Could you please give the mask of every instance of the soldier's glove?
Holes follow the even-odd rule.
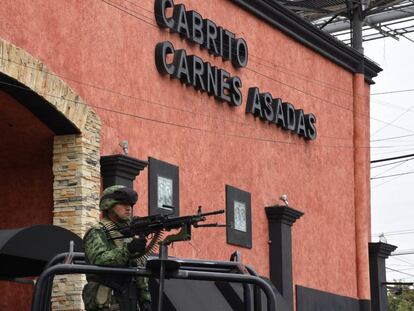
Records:
[[[141,311],[152,311],[151,303],[148,301],[144,301],[141,306]]]
[[[145,251],[147,240],[145,237],[141,237],[139,238],[135,238],[130,242],[127,245],[127,249],[128,249],[130,253],[141,253]]]

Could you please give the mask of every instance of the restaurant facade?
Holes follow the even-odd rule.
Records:
[[[227,261],[236,250],[243,263],[250,265],[262,276],[270,280],[283,299],[286,310],[349,310],[371,310],[371,290],[369,269],[370,215],[369,97],[370,86],[381,69],[361,54],[319,30],[274,1],[220,0],[113,0],[93,1],[5,0],[0,6],[0,171],[2,175],[0,191],[1,229],[19,228],[39,224],[52,224],[66,228],[81,236],[99,219],[98,201],[102,188],[112,184],[131,185],[140,195],[133,214],[143,216],[167,211],[175,215],[195,214],[199,205],[206,212],[224,208],[227,213],[210,218],[226,227],[194,229],[191,242],[174,243],[169,255],[186,258]],[[54,309],[81,310],[83,306],[79,296],[83,283],[69,276],[60,278],[54,293]],[[5,298],[0,302],[1,310],[23,310],[30,308],[31,288],[0,281]]]

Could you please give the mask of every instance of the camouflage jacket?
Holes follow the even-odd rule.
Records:
[[[115,230],[108,232],[108,228],[115,228],[118,226],[113,222],[104,218],[99,223],[88,230],[84,237],[84,245],[86,258],[87,262],[96,265],[100,265],[120,267],[135,266],[139,265],[138,260],[133,259],[132,254],[128,251],[127,244],[132,238],[122,238],[122,235],[119,231]],[[96,306],[88,309],[88,305],[95,305],[95,299],[98,294],[102,292],[102,285],[99,279],[95,276],[91,275],[87,275],[88,282],[83,291],[83,295],[85,306],[87,310],[95,310]],[[136,279],[138,291],[138,298],[141,303],[145,301],[151,301],[151,298],[148,287],[148,279],[139,277]],[[110,237],[121,237],[120,239],[111,240]],[[115,297],[108,297],[112,304]],[[108,289],[108,294],[112,291]]]

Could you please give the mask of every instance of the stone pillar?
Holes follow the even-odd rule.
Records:
[[[287,206],[274,205],[274,206],[266,207],[265,209],[269,224],[269,253],[270,279],[286,301],[289,307],[289,310],[293,310],[293,292],[292,269],[292,250],[291,231],[293,223],[303,215],[303,213]]]
[[[148,164],[148,162],[124,155],[118,154],[119,155],[101,156],[100,160],[101,166],[101,173],[103,180],[103,187],[104,189],[110,186],[115,185],[123,185],[133,189],[133,182],[140,173]]]
[[[95,224],[99,218],[99,213],[100,171],[99,167],[100,145],[100,123],[96,115],[91,113],[82,134],[55,136],[53,155],[54,191],[53,195],[54,199],[53,224],[70,230],[82,238],[88,228]],[[63,310],[83,310],[83,303],[81,294],[85,279],[85,275],[63,275],[55,278],[52,296],[52,309]]]
[[[370,275],[371,297],[371,302],[372,310],[379,311],[387,311],[388,307],[387,292],[385,282],[386,282],[386,278],[385,259],[398,247],[385,243],[379,242],[377,243],[369,243],[369,259]]]

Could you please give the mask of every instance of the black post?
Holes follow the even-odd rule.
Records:
[[[148,164],[148,162],[124,155],[118,154],[119,155],[101,156],[100,162],[101,166],[101,173],[103,180],[103,187],[104,189],[110,186],[115,185],[123,185],[133,189],[133,182],[139,174]]]
[[[362,31],[364,16],[363,9],[361,4],[359,4],[352,10],[351,23],[351,31],[352,35],[351,44],[353,48],[362,54],[364,54],[363,45],[363,36]]]
[[[385,283],[386,282],[386,278],[385,259],[397,248],[396,246],[380,242],[376,243],[369,243],[369,262],[370,276],[371,298],[371,302],[372,310],[379,311],[388,311],[387,291]]]
[[[286,301],[289,307],[289,310],[293,310],[293,292],[292,269],[292,252],[291,229],[293,223],[303,215],[303,213],[287,206],[282,206],[276,205],[274,206],[266,207],[265,209],[269,224],[269,251],[270,279]]]

